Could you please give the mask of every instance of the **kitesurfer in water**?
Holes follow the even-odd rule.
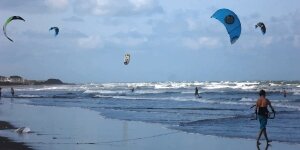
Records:
[[[283,96],[286,97],[287,95],[287,93],[285,89],[283,91]]]
[[[267,142],[268,145],[270,141],[271,142],[268,138],[266,128],[267,123],[269,114],[268,107],[269,106],[274,114],[275,114],[275,111],[271,104],[271,103],[266,97],[266,92],[263,90],[262,89],[259,93],[259,97],[256,103],[256,110],[255,108],[256,120],[258,115],[258,117],[260,125],[260,131],[257,138],[257,145],[260,145],[259,139],[260,140],[262,134],[264,134],[265,138]]]
[[[11,94],[13,98],[14,96],[14,92],[15,94],[13,87],[11,87]]]
[[[199,92],[197,86],[195,89],[195,97],[198,98],[200,97]]]

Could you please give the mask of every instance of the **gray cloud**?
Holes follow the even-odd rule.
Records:
[[[44,1],[40,0],[6,0],[1,0],[0,3],[0,9],[5,10],[16,12],[20,12],[35,13],[40,13],[47,12],[49,10],[47,6],[45,5]]]
[[[80,17],[76,16],[72,16],[70,17],[61,19],[64,21],[71,22],[85,22],[83,21],[85,20]]]
[[[40,13],[38,14],[45,13],[50,13],[65,11],[67,6],[68,6],[68,0],[61,0],[57,1],[53,0],[1,0],[0,3],[0,9],[8,11],[16,12],[21,13]]]

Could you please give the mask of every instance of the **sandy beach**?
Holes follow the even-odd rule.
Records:
[[[0,133],[0,146],[1,150],[32,150],[31,148],[23,143],[17,142],[15,142],[6,137],[2,137]],[[0,130],[11,130],[16,129],[16,128],[9,123],[4,121],[0,121]],[[1,134],[1,131],[0,132]]]
[[[33,133],[19,134],[10,129],[0,131],[0,136],[9,138],[17,142],[25,143],[34,149],[39,150],[52,150],[56,149],[73,150],[81,149],[90,150],[102,149],[117,150],[142,149],[146,150],[159,149],[173,149],[177,150],[188,149],[201,149],[221,150],[229,149],[227,150],[239,149],[250,150],[257,149],[255,140],[251,139],[227,138],[214,136],[210,136],[198,134],[191,134],[176,130],[167,129],[162,124],[154,124],[132,121],[125,121],[103,118],[98,112],[80,108],[70,108],[47,106],[36,106],[24,104],[19,104],[19,102],[25,103],[27,99],[14,99],[2,98],[0,108],[0,120],[9,122],[16,127],[29,127]],[[300,144],[293,144],[277,142],[273,142],[268,148],[274,150],[280,150],[284,149],[295,150],[300,148]],[[265,149],[265,143],[264,141],[260,148]],[[18,149],[18,147],[14,147],[6,149]],[[3,137],[0,141],[5,141]]]

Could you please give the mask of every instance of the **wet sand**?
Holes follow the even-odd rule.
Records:
[[[87,109],[74,107],[70,108],[49,106],[35,106],[17,103],[20,101],[27,101],[22,99],[13,100],[7,99],[2,99],[0,106],[0,120],[4,120],[9,122],[18,127],[29,127],[33,132],[21,136],[12,131],[6,130],[0,131],[2,136],[7,137],[16,141],[25,143],[38,150],[51,150],[55,149],[72,150],[96,150],[100,149],[115,150],[137,150],[170,149],[174,150],[193,149],[226,150],[252,150],[257,149],[256,141],[252,139],[230,138],[203,135],[199,134],[192,134],[166,128],[166,126],[159,124],[154,124],[132,121],[126,121],[103,118],[98,112]],[[300,150],[300,144],[294,144],[277,142],[273,142],[269,149],[276,150],[288,149],[291,150]],[[261,141],[260,149],[266,149],[265,141]],[[258,133],[252,133],[256,135]]]
[[[2,137],[0,133],[0,149],[3,150],[31,150],[33,149],[27,146],[23,143],[15,142],[6,137]],[[14,129],[16,128],[9,123],[4,121],[0,121],[0,130]]]

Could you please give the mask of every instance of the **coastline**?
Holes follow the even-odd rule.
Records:
[[[12,140],[6,137],[1,136],[1,134],[0,135],[0,146],[1,150],[33,150],[32,148],[26,145],[26,143],[20,142],[22,143],[18,142],[15,142]],[[17,129],[13,126],[8,122],[2,121],[0,119],[0,134],[1,132],[1,130],[13,129]]]
[[[26,143],[35,149],[44,150],[60,149],[69,150],[78,149],[95,150],[99,149],[120,150],[134,150],[143,149],[147,150],[160,149],[171,149],[176,150],[201,148],[199,149],[221,150],[232,150],[239,149],[250,150],[257,149],[255,140],[251,139],[229,138],[188,133],[176,130],[168,129],[164,125],[158,124],[110,119],[105,118],[95,111],[76,107],[66,108],[68,107],[41,106],[22,104],[17,103],[20,101],[26,101],[26,99],[11,100],[3,97],[0,107],[0,120],[4,120],[10,122],[14,125],[21,127],[25,126],[30,128],[33,132],[22,136],[20,136],[11,131],[3,132],[3,136],[13,139],[16,141]],[[296,150],[300,148],[300,144],[293,144],[278,142],[272,142],[272,150],[279,150],[283,149]],[[261,141],[262,143],[260,148],[265,149],[265,141]]]
[[[68,84],[70,83],[65,83],[59,79],[50,78],[46,80],[29,80],[17,75],[9,76],[10,77],[2,76],[0,74],[0,86],[10,86],[27,85],[56,85],[54,84],[61,85]]]

